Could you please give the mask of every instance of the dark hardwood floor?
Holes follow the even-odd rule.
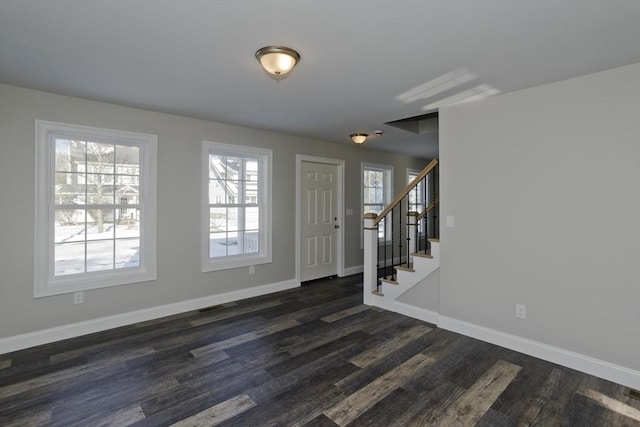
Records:
[[[332,426],[339,425],[362,426],[640,426],[640,400],[629,396],[628,388],[550,363],[440,329],[411,318],[362,305],[361,277],[320,281],[309,286],[111,330],[0,356],[0,426],[127,426],[222,426]]]

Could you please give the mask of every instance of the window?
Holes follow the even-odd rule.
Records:
[[[271,203],[271,173],[272,151],[258,148],[215,143],[204,141],[203,146],[203,217],[202,271],[210,271],[271,262]]]
[[[409,198],[409,211],[419,212],[419,214],[423,212],[425,208],[425,197],[428,193],[428,176],[423,180],[408,194]],[[408,169],[407,172],[407,184],[410,184],[420,173],[420,171]]]
[[[34,296],[38,297],[151,280],[156,279],[155,228],[156,164],[157,136],[36,120],[36,127],[36,262]]]
[[[363,163],[362,168],[363,207],[362,211],[363,215],[367,213],[381,213],[384,209],[391,201],[393,182],[392,184],[393,167],[384,165],[379,165]],[[384,238],[385,220],[381,220],[378,233],[379,238]],[[387,233],[387,239],[390,240],[390,233]]]
[[[419,214],[423,213],[426,208],[425,204],[428,200],[424,197],[428,197],[428,174],[414,189],[409,192],[408,197],[408,207],[409,211],[413,211]],[[408,169],[407,172],[407,184],[410,184],[420,173],[420,171]],[[425,226],[424,221],[418,221],[417,225],[419,234],[423,234]]]

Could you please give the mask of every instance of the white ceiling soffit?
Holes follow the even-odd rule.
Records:
[[[514,0],[510,1],[486,0],[352,0],[348,1],[260,0],[147,0],[125,1],[101,0],[0,0],[0,82],[14,85],[308,137],[350,144],[350,133],[384,131],[384,136],[367,140],[365,147],[396,151],[427,158],[437,155],[437,133],[412,133],[383,123],[425,114],[456,102],[481,102],[481,98],[640,62],[640,0]],[[257,49],[269,45],[285,45],[298,51],[302,59],[290,75],[278,82],[267,77],[253,56]]]

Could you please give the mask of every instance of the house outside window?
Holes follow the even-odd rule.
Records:
[[[427,175],[414,189],[409,192],[408,197],[408,208],[409,212],[416,212],[420,215],[426,209],[425,202],[425,195],[428,195],[429,184]],[[420,174],[419,170],[407,169],[407,184],[409,184]],[[422,234],[424,229],[424,221],[419,221],[417,225],[418,229],[418,232]]]
[[[393,167],[391,166],[366,163],[362,163],[362,214],[371,213],[380,214],[391,201],[393,185]],[[385,219],[379,223],[378,232],[378,236],[380,239],[385,237],[385,228],[390,225],[385,223]],[[391,240],[390,232],[387,232],[387,240]]]
[[[156,278],[155,225],[156,167],[157,136],[43,121],[36,121],[36,177],[37,189],[36,212],[36,259],[34,296],[38,297],[152,280]]]
[[[209,142],[204,141],[203,146],[203,218],[202,271],[210,271],[266,263],[271,262],[271,174],[272,152],[266,149]]]

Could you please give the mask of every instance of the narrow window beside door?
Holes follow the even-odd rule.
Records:
[[[414,189],[409,192],[408,197],[408,212],[417,212],[419,215],[424,213],[426,207],[425,202],[427,201],[427,197],[429,193],[429,176],[427,175]],[[410,184],[420,174],[419,170],[407,169],[407,184]],[[422,235],[424,231],[425,225],[425,221],[419,221],[417,225],[419,233]]]
[[[371,213],[380,214],[391,201],[393,182],[393,166],[362,163],[362,214]],[[385,234],[385,227],[388,226],[383,219],[379,224],[378,233],[380,239],[384,238]],[[387,240],[390,240],[390,231],[387,234]]]

